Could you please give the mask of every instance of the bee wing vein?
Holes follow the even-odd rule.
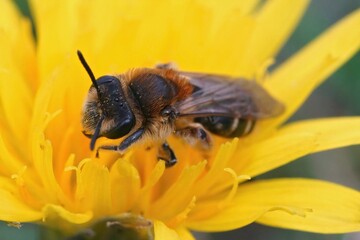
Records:
[[[283,106],[273,98],[259,85],[255,81],[251,81],[243,79],[233,79],[227,76],[203,74],[191,73],[183,73],[196,88],[198,88],[190,97],[185,100],[180,102],[175,106],[179,114],[178,117],[195,117],[218,116],[224,116],[238,118],[263,118],[278,115],[283,111]]]

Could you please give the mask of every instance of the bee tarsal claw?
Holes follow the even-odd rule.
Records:
[[[166,142],[162,144],[159,150],[159,154],[158,156],[159,160],[161,160],[165,161],[165,165],[167,168],[172,166],[176,164],[177,163],[177,159],[173,151],[170,146],[169,146],[167,142]]]

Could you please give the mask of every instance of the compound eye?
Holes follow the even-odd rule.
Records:
[[[101,111],[104,118],[104,124],[107,124],[105,132],[102,132],[101,135],[111,139],[115,139],[120,138],[126,135],[131,131],[134,126],[136,121],[135,117],[127,100],[126,95],[123,88],[120,82],[122,80],[113,76],[106,75],[98,78],[97,83],[101,91],[101,95],[99,99],[101,103]]]
[[[115,119],[115,126],[110,130],[103,135],[106,137],[112,139],[117,139],[122,137],[126,135],[131,131],[135,124],[135,118],[132,114],[131,111],[127,116]]]

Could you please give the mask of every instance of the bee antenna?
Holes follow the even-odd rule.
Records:
[[[99,90],[98,83],[97,85],[96,79],[91,69],[87,63],[83,55],[80,50],[77,50],[77,54],[79,58],[80,61],[87,72],[89,76],[90,77],[92,82],[98,93],[100,92]]]

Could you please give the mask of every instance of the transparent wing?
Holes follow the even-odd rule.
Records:
[[[191,84],[195,86],[195,90],[191,96],[185,100],[179,102],[174,106],[179,114],[178,117],[195,117],[218,116],[224,116],[238,118],[246,118],[257,119],[271,117],[279,115],[284,111],[284,106],[273,98],[267,91],[254,81],[251,81],[239,78],[232,78],[220,75],[212,75],[195,73],[181,72],[181,74],[187,76]]]

